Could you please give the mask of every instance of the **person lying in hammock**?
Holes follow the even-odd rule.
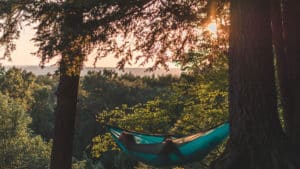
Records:
[[[145,144],[140,144],[136,143],[135,139],[133,135],[127,132],[122,132],[122,133],[119,138],[120,141],[125,145],[128,150],[139,152],[155,154],[168,154],[174,152],[172,153],[180,154],[180,153],[176,145],[172,140],[171,138],[166,138],[163,142],[159,143]]]

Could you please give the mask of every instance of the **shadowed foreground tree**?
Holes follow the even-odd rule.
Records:
[[[221,157],[213,166],[214,169],[239,169],[276,168],[280,169],[299,168],[298,155],[291,155],[292,151],[288,149],[284,141],[285,139],[280,125],[277,108],[272,47],[271,20],[270,16],[271,12],[270,4],[270,0],[255,0],[249,1],[231,0],[231,21],[229,59],[229,88],[230,138],[226,151]]]
[[[300,50],[299,46],[300,40],[300,22],[299,18],[300,12],[297,6],[299,6],[299,1],[293,0],[283,0],[282,10],[283,28],[283,34],[281,34],[283,37],[283,45],[285,53],[283,55],[281,59],[278,59],[278,63],[282,65],[282,69],[279,69],[279,74],[280,72],[283,76],[281,83],[282,83],[281,90],[283,94],[282,100],[285,112],[286,127],[287,135],[292,144],[299,149],[300,147],[300,127],[299,123],[300,117],[300,109],[299,105],[300,101],[300,92],[299,88],[300,84]]]
[[[290,0],[272,0],[272,18],[273,40],[277,58],[277,65],[279,81],[281,97],[281,101],[283,106],[285,125],[286,129],[286,133],[291,144],[296,147],[300,149],[300,129],[299,122],[300,116],[299,112],[300,110],[298,105],[300,102],[300,90],[298,89],[300,85],[300,59],[299,55],[300,51],[299,49],[300,35],[299,31],[300,27],[300,21],[298,17],[300,14],[300,12],[297,7],[299,3],[298,1]]]
[[[59,69],[60,75],[59,83],[58,88],[56,93],[57,97],[57,106],[55,112],[55,117],[54,140],[52,149],[51,160],[51,168],[54,169],[67,168],[72,162],[70,157],[72,157],[72,153],[74,129],[76,106],[78,93],[79,77],[84,58],[83,56],[83,52],[81,49],[80,41],[77,36],[80,35],[80,29],[82,25],[83,16],[79,13],[73,12],[75,13],[67,13],[64,18],[61,32],[63,33],[62,38],[64,48],[62,50],[60,65]]]

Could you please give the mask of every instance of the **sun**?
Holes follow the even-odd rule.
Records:
[[[211,33],[212,37],[216,38],[217,36],[217,30],[218,32],[217,28],[217,24],[214,20],[213,22],[209,23],[206,28],[210,33]]]

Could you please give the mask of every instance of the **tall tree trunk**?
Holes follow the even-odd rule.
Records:
[[[72,163],[72,155],[73,139],[74,131],[75,115],[77,103],[77,99],[80,73],[82,66],[84,58],[79,42],[80,42],[80,29],[82,22],[82,15],[75,12],[70,12],[66,14],[64,19],[64,23],[61,29],[63,36],[63,41],[62,58],[60,62],[60,66],[59,70],[60,74],[60,78],[58,87],[57,92],[57,106],[55,112],[55,126],[53,148],[52,146],[51,162],[50,169],[71,169]]]
[[[284,119],[288,118],[287,117],[288,104],[286,100],[287,92],[288,81],[287,80],[287,72],[284,70],[287,66],[287,59],[285,51],[285,46],[283,38],[283,30],[282,9],[282,0],[271,0],[271,19],[273,43],[275,51],[276,58],[277,74],[278,75],[281,98],[281,101],[284,113]],[[286,122],[286,119],[285,121],[285,126],[287,126]]]
[[[284,138],[278,115],[275,82],[275,77],[272,48],[272,39],[270,11],[270,0],[231,0],[231,25],[230,36],[229,67],[229,86],[230,138],[225,152],[212,166],[213,169],[269,169],[273,168],[280,169],[287,169],[293,167],[294,163],[290,163],[291,159],[283,141]]]
[[[79,78],[78,76],[73,76],[61,75],[59,85],[57,92],[57,107],[55,113],[55,129],[54,140],[52,150],[51,169],[71,169],[72,159],[72,148],[73,142],[74,126],[74,122],[76,109]]]
[[[299,44],[300,46],[300,13],[299,6],[300,4],[298,0],[283,0],[283,25],[284,39],[285,49],[286,55],[285,60],[278,60],[278,62],[283,62],[284,67],[279,71],[285,76],[281,83],[283,83],[282,89],[283,93],[284,91],[283,100],[285,112],[286,128],[287,134],[292,144],[300,149],[300,102],[300,49]]]

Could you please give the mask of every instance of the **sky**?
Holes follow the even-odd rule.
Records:
[[[39,65],[41,59],[31,54],[37,50],[37,49],[34,45],[33,41],[30,40],[34,37],[34,30],[30,27],[26,26],[22,27],[24,28],[21,32],[20,37],[21,38],[16,41],[16,49],[12,54],[11,58],[12,60],[11,61],[5,60],[0,60],[0,65],[8,66],[33,65]],[[96,63],[96,67],[116,67],[118,60],[112,56],[108,56],[104,58],[103,58]],[[207,29],[211,32],[213,36],[217,36],[216,31],[217,33],[217,26],[215,22],[213,22],[208,25]],[[90,56],[86,62],[85,61],[84,66],[89,67],[93,67],[94,60],[94,56]],[[136,65],[127,65],[124,67],[128,68],[131,68],[140,67],[137,63]],[[50,66],[56,63],[56,61],[58,61],[53,59],[50,63],[46,64],[46,66]],[[0,45],[0,59],[3,55],[3,51],[4,53],[3,47],[2,49]],[[170,69],[171,68],[176,68],[175,64],[169,64]],[[145,66],[148,67],[152,65],[151,63],[150,63]]]
[[[11,57],[12,61],[4,60],[0,60],[0,64],[7,66],[33,65],[39,65],[41,59],[31,54],[37,50],[37,49],[34,45],[33,41],[30,40],[34,37],[34,31],[29,27],[24,27],[24,28],[21,32],[20,37],[21,38],[16,41],[16,50],[13,52]],[[116,67],[118,60],[112,56],[107,56],[107,57],[97,61],[96,67]],[[86,67],[93,67],[93,64],[94,60],[93,56],[90,56],[85,64]],[[56,60],[52,60],[50,63],[46,64],[46,66],[50,66],[54,64],[55,64]],[[137,67],[141,67],[138,65],[127,65],[126,68]],[[4,49],[0,48],[0,56],[3,56]],[[170,67],[174,67],[176,66],[170,65]],[[150,64],[145,66],[150,66],[151,64],[150,62]]]

